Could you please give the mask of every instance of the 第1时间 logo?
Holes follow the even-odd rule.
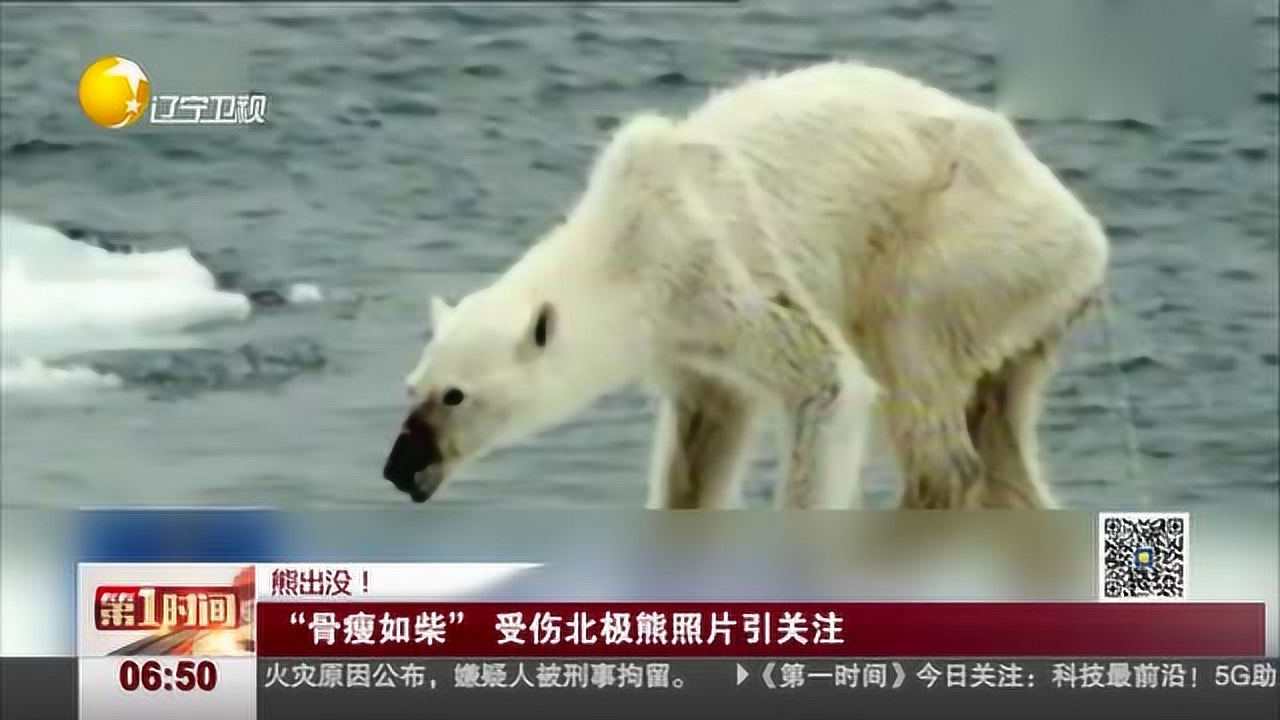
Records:
[[[81,653],[92,655],[133,655],[244,656],[253,654],[256,601],[254,566],[215,566],[162,567],[131,566],[82,567],[80,597],[86,622],[81,623]],[[136,684],[136,676],[129,683]]]
[[[95,626],[100,631],[176,629],[235,629],[248,620],[245,598],[240,597],[235,587],[154,586],[99,586],[95,595]]]
[[[91,121],[104,128],[117,129],[133,125],[143,118],[152,125],[246,125],[263,124],[267,121],[268,96],[261,93],[181,94],[152,94],[152,79],[141,65],[125,57],[112,55],[101,58],[90,64],[81,76],[78,92],[81,109]]]

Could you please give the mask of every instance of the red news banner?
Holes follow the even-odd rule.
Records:
[[[452,601],[450,597],[474,598],[521,572],[536,572],[538,566],[494,565],[401,565],[258,565],[257,652],[258,657],[853,657],[1133,657],[1262,656],[1264,652],[1264,606],[1260,603],[776,603],[494,602]]]

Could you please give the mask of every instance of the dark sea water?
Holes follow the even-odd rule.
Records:
[[[142,251],[189,247],[224,288],[255,300],[250,318],[187,332],[196,347],[126,347],[41,356],[42,370],[70,367],[118,379],[119,386],[6,387],[3,397],[3,504],[8,507],[161,504],[308,506],[401,505],[407,501],[380,478],[381,462],[403,410],[401,383],[426,338],[429,295],[458,296],[498,272],[568,208],[594,151],[620,116],[643,109],[680,110],[746,74],[850,55],[902,69],[975,101],[994,102],[995,46],[988,3],[814,0],[748,3],[748,8],[514,8],[311,5],[4,5],[0,19],[0,204],[7,213],[59,228],[78,241]],[[1059,493],[1073,507],[1276,505],[1278,496],[1277,129],[1276,12],[1272,1],[1254,25],[1259,63],[1249,103],[1219,120],[1184,119],[1158,126],[1062,120],[1024,123],[1028,141],[1107,223],[1114,245],[1112,342],[1098,320],[1080,332],[1053,387],[1043,442]],[[640,506],[652,414],[645,396],[615,396],[561,429],[481,462],[441,492],[439,503],[544,507]],[[271,94],[270,127],[107,131],[88,124],[75,104],[75,84],[88,59],[158,43],[194,49],[193,67],[227,58],[248,86]],[[882,506],[892,481],[881,459],[867,481]],[[299,282],[320,288],[320,302],[287,302]],[[761,503],[770,477],[758,471],[750,489]]]

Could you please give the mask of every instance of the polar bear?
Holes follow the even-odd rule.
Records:
[[[426,500],[461,463],[561,422],[603,395],[631,383],[648,383],[661,395],[648,500],[653,509],[738,507],[742,470],[760,418],[775,417],[785,449],[775,503],[779,508],[846,508],[858,505],[858,476],[869,430],[879,423],[897,452],[904,508],[1044,508],[1056,504],[1039,468],[1036,432],[1040,401],[1060,338],[1100,296],[1110,250],[1100,223],[1032,152],[1006,118],[891,70],[848,62],[831,62],[745,82],[715,95],[681,120],[645,113],[624,123],[601,151],[573,211],[492,284],[451,306],[432,299],[434,336],[406,381],[414,404],[384,467],[384,476],[419,503]]]

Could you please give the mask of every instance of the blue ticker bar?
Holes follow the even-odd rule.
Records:
[[[80,562],[133,562],[138,563],[193,562],[222,563],[279,561],[284,559],[285,543],[280,536],[282,526],[275,512],[267,510],[239,509],[215,510],[205,509],[175,510],[122,509],[118,510],[87,510],[80,513],[78,552]]]

